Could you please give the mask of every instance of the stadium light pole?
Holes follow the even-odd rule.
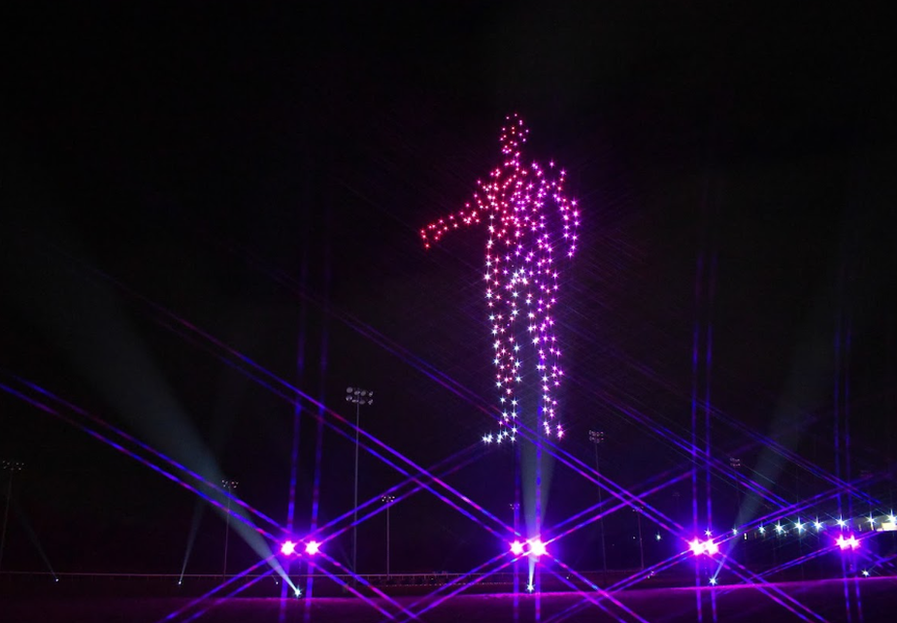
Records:
[[[223,576],[226,576],[228,550],[229,536],[230,503],[232,492],[235,491],[239,483],[235,480],[229,479],[223,479],[221,482],[223,488],[230,494],[226,499],[226,525],[223,560]]]
[[[508,504],[510,509],[511,509],[512,513],[513,528],[515,532],[515,534],[518,529],[519,520],[519,516],[520,502],[513,502]]]
[[[514,487],[515,491],[515,501],[508,504],[512,514],[513,530],[515,535],[518,535],[520,514],[519,489],[517,485],[516,470],[517,472],[517,464],[515,461],[515,483]],[[513,588],[514,594],[517,594],[519,590],[519,578],[520,562],[519,560],[514,563],[512,568]]]
[[[599,445],[603,444],[605,440],[605,435],[604,431],[589,430],[589,440],[594,446],[596,470],[600,475],[599,449]],[[605,540],[605,535],[603,525],[603,516],[599,520],[599,528],[602,559],[602,566],[605,582],[607,571]],[[602,492],[602,488],[599,483],[598,492],[599,510],[603,503]]]
[[[644,552],[642,534],[641,520],[641,516],[643,511],[643,507],[637,506],[632,508],[637,516],[637,524],[638,536],[640,559],[640,570],[644,570],[645,566],[644,559]]]
[[[19,461],[5,460],[0,463],[0,471],[9,472],[6,501],[2,531],[0,534],[0,568],[2,568],[2,562],[5,545],[5,540],[8,522],[9,509],[11,502],[13,478],[16,472],[21,472],[24,468],[24,463]]]
[[[735,495],[736,501],[735,516],[733,522],[733,534],[737,531],[740,514],[744,503],[744,497],[743,490],[739,481],[735,479]],[[729,457],[729,465],[732,470],[736,472],[740,471],[743,463],[739,457]],[[742,553],[744,558],[742,562],[747,563],[747,543],[745,543]]]
[[[386,568],[387,580],[389,580],[391,576],[390,565],[390,508],[392,504],[396,499],[394,495],[385,495],[381,497],[381,501],[386,505]]]
[[[739,482],[736,479],[735,483],[736,495],[736,515],[735,522],[737,525],[738,513],[740,511],[743,500],[742,497],[742,489]],[[736,472],[740,471],[742,464],[741,458],[736,457],[729,457],[729,465],[732,470]]]
[[[355,404],[356,409],[355,438],[355,457],[354,482],[353,536],[352,559],[352,572],[357,575],[357,520],[358,498],[359,453],[360,409],[361,405],[371,405],[374,392],[356,387],[347,387],[346,401]]]

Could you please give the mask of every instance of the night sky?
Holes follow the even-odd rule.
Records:
[[[10,15],[3,100],[0,236],[0,383],[13,389],[25,379],[176,458],[238,479],[241,498],[281,522],[286,522],[295,404],[249,376],[237,352],[343,416],[355,417],[344,396],[347,385],[375,390],[375,402],[360,413],[365,430],[425,467],[468,448],[474,460],[448,480],[484,507],[510,521],[512,453],[480,442],[496,403],[482,274],[484,229],[459,230],[425,251],[418,232],[430,221],[460,209],[500,159],[498,136],[505,114],[520,112],[531,131],[526,154],[564,167],[583,220],[578,254],[562,269],[557,315],[566,373],[559,406],[569,432],[562,446],[582,461],[593,461],[587,430],[605,430],[604,464],[607,475],[626,487],[689,469],[689,457],[658,433],[656,424],[690,440],[693,396],[711,399],[713,456],[741,456],[747,473],[769,480],[789,500],[818,491],[819,480],[785,461],[770,459],[749,432],[770,435],[829,471],[835,469],[834,431],[850,430],[850,475],[868,470],[880,495],[893,504],[897,369],[894,181],[897,147],[893,54],[886,19],[867,12],[693,3],[525,3],[365,3],[273,10],[188,3],[85,11],[70,7]],[[0,458],[26,462],[16,477],[3,570],[180,572],[194,524],[198,526],[187,572],[220,572],[224,522],[192,494],[81,430],[87,416],[66,410],[68,422],[0,391]],[[495,542],[489,534],[429,494],[420,493],[393,507],[393,567],[407,571],[468,570]],[[353,443],[325,426],[321,438],[319,524],[352,508]],[[310,525],[318,446],[317,406],[301,400],[296,532]],[[568,468],[557,466],[552,483],[549,523],[593,503],[596,490]],[[381,514],[359,528],[360,568],[382,571],[384,519]],[[377,496],[400,479],[394,470],[362,452],[361,499]],[[608,522],[624,562],[634,522],[622,511]],[[591,527],[566,554],[571,563],[593,568]],[[238,571],[256,560],[255,554],[235,537],[228,567]],[[714,480],[714,497],[731,523],[732,486]],[[675,512],[671,488],[653,498],[658,507]],[[350,541],[342,537],[329,553],[346,562]]]

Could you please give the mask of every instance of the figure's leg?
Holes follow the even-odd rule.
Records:
[[[486,295],[490,324],[493,350],[494,382],[498,393],[501,416],[496,436],[486,435],[486,441],[513,441],[517,433],[517,416],[519,409],[515,386],[518,381],[519,349],[515,333],[514,298],[508,290],[506,276],[507,258],[495,253],[495,239],[491,237],[487,244],[486,263]]]

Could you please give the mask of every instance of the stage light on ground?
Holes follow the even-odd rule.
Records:
[[[804,524],[802,523],[798,520],[795,524],[796,528],[799,533],[804,531]]]
[[[870,573],[868,570],[864,570],[863,569],[862,574],[864,577],[869,577]]]
[[[704,535],[708,537],[712,536],[712,532],[709,528],[704,531]]]
[[[775,525],[776,533],[779,534],[780,534],[784,532],[784,528],[779,524],[777,524]]]
[[[711,538],[703,541],[695,537],[689,544],[689,548],[692,553],[697,556],[705,554],[710,555],[718,553],[719,549],[717,544]]]
[[[842,534],[835,542],[842,551],[850,549],[851,550],[856,550],[859,546],[859,541],[852,534],[849,538],[845,538]]]
[[[510,550],[513,555],[517,556],[525,554],[534,557],[539,557],[547,553],[547,546],[537,537],[524,542],[517,540],[509,543]]]
[[[761,526],[759,528],[759,532],[761,535],[765,534],[766,530],[765,527]]]
[[[296,544],[292,541],[288,540],[282,544],[281,549],[281,553],[285,555],[291,555],[295,553]]]
[[[709,581],[710,585],[715,586],[718,584],[718,581],[716,577],[711,577]]]
[[[320,548],[320,544],[316,541],[311,541],[307,543],[305,549],[306,553],[310,555],[314,555],[318,553]]]
[[[821,522],[817,521],[814,524],[814,526],[817,531],[821,531],[822,530],[824,526]]]
[[[733,536],[737,536],[738,533],[737,528],[733,528],[732,531]]]
[[[294,591],[294,596],[297,598],[301,597],[302,593],[301,589],[297,587]]]
[[[888,516],[888,521],[893,524],[897,524],[897,516],[896,518],[894,514],[892,514]]]
[[[846,523],[846,521],[842,519],[844,518],[839,518],[837,521],[837,525],[842,528],[845,527]]]
[[[545,554],[547,550],[545,544],[538,538],[531,540],[529,550],[532,555],[539,557]]]
[[[528,584],[526,588],[528,592],[532,593],[533,591],[534,593],[535,588],[533,584]]]
[[[699,555],[704,552],[704,548],[702,543],[699,539],[695,538],[689,544],[689,548],[695,555]]]

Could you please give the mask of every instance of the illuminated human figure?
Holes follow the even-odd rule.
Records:
[[[486,245],[485,264],[486,296],[494,348],[495,383],[500,393],[502,416],[498,432],[483,436],[487,443],[516,439],[524,380],[539,379],[538,422],[545,435],[563,437],[564,430],[557,417],[557,401],[554,394],[563,374],[559,361],[561,354],[554,332],[552,309],[557,302],[558,280],[558,255],[573,256],[576,246],[579,212],[575,202],[563,194],[564,170],[557,171],[551,161],[546,170],[536,162],[526,165],[521,161],[521,148],[529,133],[519,115],[507,116],[500,140],[504,163],[492,171],[487,181],[478,181],[473,198],[462,210],[430,224],[421,231],[425,248],[438,241],[444,234],[463,225],[474,225],[486,220],[489,234]]]

